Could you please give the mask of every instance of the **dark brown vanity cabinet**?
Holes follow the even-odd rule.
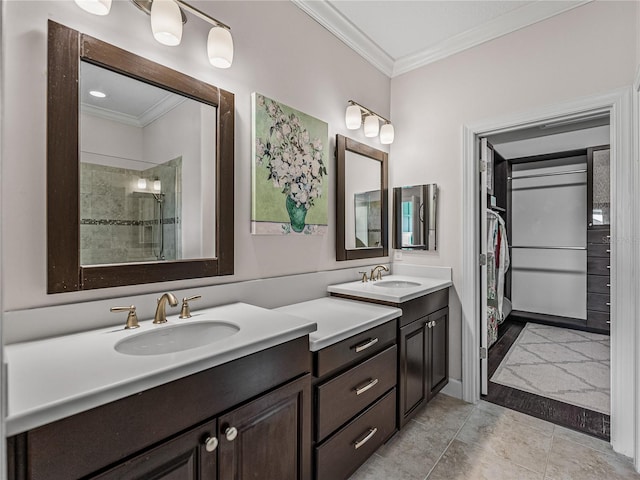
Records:
[[[400,308],[403,313],[399,320],[396,334],[397,338],[397,361],[398,375],[397,398],[397,427],[402,428],[414,414],[448,383],[448,340],[449,334],[448,287],[402,303],[396,303],[377,300],[371,300],[371,302]],[[333,293],[334,296],[363,301],[369,301],[365,298]]]
[[[400,428],[410,419],[419,408],[427,402],[448,383],[448,306],[427,315],[414,320],[399,329],[399,371],[400,375],[398,415],[398,421]],[[402,318],[404,324],[404,314]]]
[[[245,480],[257,478],[268,480],[311,480],[311,360],[306,336],[263,351],[52,423],[9,438],[8,442],[9,480],[62,480],[81,479],[120,480],[126,479],[181,480]]]
[[[314,447],[316,480],[345,480],[396,431],[396,395],[397,371],[396,320],[393,320],[318,351],[314,353],[315,398]]]

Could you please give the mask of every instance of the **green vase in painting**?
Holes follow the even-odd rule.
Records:
[[[297,207],[296,201],[287,196],[286,199],[286,207],[288,214],[290,218],[291,228],[296,232],[302,232],[305,226],[305,220],[307,212],[307,208],[302,204]]]

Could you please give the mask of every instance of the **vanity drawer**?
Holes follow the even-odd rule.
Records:
[[[587,296],[587,310],[610,313],[610,295],[590,293]]]
[[[587,256],[587,273],[590,274],[604,275],[609,276],[610,274],[610,257],[591,257]]]
[[[597,293],[609,295],[611,290],[610,285],[610,277],[603,275],[587,275],[587,293]]]
[[[321,440],[330,434],[374,401],[397,383],[397,347],[394,345],[384,351],[324,383],[318,386],[316,392],[317,420],[316,439]]]
[[[449,294],[449,288],[446,288],[403,303],[396,306],[402,309],[402,315],[400,319],[400,327],[404,326],[448,306]]]
[[[345,480],[380,447],[395,431],[396,390],[394,388],[363,413],[331,437],[323,444],[315,449],[316,453],[316,480]]]
[[[587,310],[587,327],[600,329],[603,330],[610,330],[610,314],[605,312]]]
[[[610,244],[610,229],[587,229],[587,244]]]
[[[608,244],[588,244],[587,247],[587,257],[605,257],[610,258],[610,250],[611,246]]]
[[[318,351],[314,357],[314,376],[320,378],[324,376],[370,356],[375,353],[380,351],[396,341],[396,321],[392,320],[384,324],[353,336],[347,339]]]

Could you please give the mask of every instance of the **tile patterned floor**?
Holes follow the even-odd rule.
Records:
[[[631,460],[614,452],[606,442],[482,400],[475,406],[440,393],[411,421],[385,445],[380,448],[349,480],[357,480],[580,480],[640,480],[640,474],[635,472]]]

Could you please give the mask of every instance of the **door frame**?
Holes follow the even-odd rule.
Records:
[[[462,327],[462,381],[463,400],[475,403],[480,399],[479,318],[480,309],[479,292],[479,181],[479,137],[487,136],[599,113],[609,113],[610,119],[612,223],[611,234],[614,241],[611,247],[612,272],[611,347],[611,443],[615,451],[631,457],[640,451],[635,439],[636,430],[640,434],[636,401],[636,342],[637,334],[635,325],[636,311],[640,311],[640,301],[637,297],[636,279],[638,258],[636,249],[638,209],[634,193],[640,184],[632,155],[632,89],[627,87],[604,94],[486,120],[463,126],[463,244]]]

